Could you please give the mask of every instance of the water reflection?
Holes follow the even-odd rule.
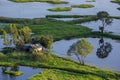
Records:
[[[105,42],[102,36],[99,41],[99,48],[97,48],[97,50],[96,54],[98,57],[99,58],[104,58],[108,57],[109,54],[112,50],[112,46],[109,42]]]

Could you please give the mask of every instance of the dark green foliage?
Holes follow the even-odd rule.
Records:
[[[120,4],[120,0],[111,0],[111,2]]]
[[[97,17],[101,20],[102,19],[110,17],[109,16],[109,14],[105,11],[101,11],[97,13]]]
[[[99,18],[100,21],[101,19],[102,25],[99,26],[99,29],[103,34],[105,26],[110,25],[112,23],[112,19],[110,18],[109,13],[108,13],[105,11],[101,11],[97,13],[97,17]]]
[[[47,36],[41,36],[40,38],[40,42],[44,47],[48,49],[52,49],[53,39],[53,37],[49,35]]]
[[[72,24],[78,24],[86,22],[95,21],[97,21],[99,19],[95,16],[89,16],[87,17],[86,17],[82,19],[78,19],[66,21],[67,23]]]
[[[32,22],[31,19],[23,18],[12,18],[4,17],[0,16],[0,22],[5,23],[23,23],[21,24],[31,23]]]
[[[0,51],[3,52],[5,54],[9,53],[14,52],[15,49],[11,47],[5,47]]]
[[[51,59],[51,53],[47,52],[49,53],[43,52],[32,52],[29,56],[30,59],[34,61],[41,61],[45,62]]]
[[[46,18],[82,18],[89,17],[93,17],[97,15],[46,15]]]

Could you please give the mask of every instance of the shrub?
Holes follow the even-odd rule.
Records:
[[[41,36],[40,38],[40,42],[45,48],[50,49],[52,48],[53,38],[53,37],[49,35],[47,36]]]
[[[51,58],[51,54],[50,53],[42,52],[33,52],[33,53],[29,55],[31,56],[29,56],[31,60],[36,61],[43,61],[41,62],[46,61],[47,61]]]
[[[0,59],[2,59],[6,58],[6,55],[0,52]]]

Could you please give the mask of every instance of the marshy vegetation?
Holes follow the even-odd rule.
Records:
[[[15,71],[7,70],[3,73],[8,74],[15,76],[18,76],[23,74],[23,73],[19,71]]]
[[[29,35],[28,34],[25,39],[24,35],[27,35],[23,32],[27,32],[26,29],[30,30],[29,31],[28,33],[33,33],[31,36],[34,37],[35,37],[36,41],[34,42],[38,42],[40,43],[46,48],[48,48],[44,51],[36,52],[36,50],[34,50],[31,52],[27,52],[21,49],[22,50],[18,50],[15,48],[10,48],[10,49],[7,47],[3,49],[0,53],[0,66],[13,66],[11,67],[18,65],[27,66],[40,67],[45,69],[42,72],[35,75],[29,78],[28,80],[79,80],[77,79],[83,80],[87,80],[85,79],[91,80],[89,79],[96,80],[104,80],[102,79],[109,80],[120,80],[120,73],[110,71],[102,69],[88,65],[83,65],[70,59],[67,59],[63,58],[53,55],[53,53],[51,51],[53,40],[54,38],[54,41],[63,39],[67,39],[79,37],[107,37],[112,39],[116,39],[120,40],[120,35],[116,35],[106,32],[102,33],[98,31],[94,31],[93,33],[92,29],[86,27],[81,25],[75,25],[85,22],[96,21],[100,19],[97,15],[47,15],[46,18],[36,18],[32,19],[22,18],[16,18],[0,17],[0,22],[5,24],[0,30],[1,35],[3,31],[4,35],[4,39],[8,37],[6,37],[7,32],[13,34],[13,36],[16,32],[17,30],[14,26],[14,30],[12,27],[13,32],[11,31],[10,30],[8,22],[9,23],[16,24],[19,32],[17,34],[21,33],[22,36],[17,36],[18,37],[12,36],[16,38],[19,37],[23,38],[22,42],[23,41],[25,43],[29,43],[30,36]],[[90,8],[94,7],[94,5],[88,4],[79,4],[73,5],[73,3],[71,7],[57,7],[49,9],[48,10],[57,12],[58,11],[71,11],[72,9],[72,7],[79,8]],[[46,2],[54,4],[66,4],[69,2],[57,0],[11,0],[9,1],[20,2]],[[6,70],[5,73],[11,74],[16,76],[22,74],[22,72],[10,71]],[[52,18],[78,18],[72,20],[66,21],[56,20]],[[109,16],[109,18],[111,18],[120,19],[120,16]],[[95,0],[86,0],[86,2],[95,2]],[[119,3],[119,0],[115,0],[111,2],[115,2]],[[8,41],[4,40],[5,45],[7,46],[6,42]],[[76,45],[79,47],[77,43]],[[75,46],[72,47],[75,48]],[[25,27],[28,26],[27,28]],[[15,44],[17,47],[16,43]],[[80,52],[82,51],[77,51]],[[49,72],[49,76],[48,74]],[[64,76],[63,74],[64,72]]]
[[[21,3],[26,2],[45,2],[53,4],[68,4],[69,2],[58,0],[11,0],[9,1],[18,2],[23,2]]]
[[[71,7],[76,8],[91,8],[95,6],[91,4],[74,4],[76,5],[72,5]]]
[[[71,11],[73,9],[70,7],[57,7],[48,9],[50,11],[56,11],[54,12],[63,11]]]
[[[0,61],[1,61],[0,65],[5,66],[10,66],[21,65],[28,66],[39,67],[46,68],[43,72],[36,75],[28,79],[31,80],[36,80],[49,79],[47,78],[51,79],[56,80],[56,78],[60,80],[65,79],[70,77],[68,76],[72,74],[74,75],[69,78],[71,78],[76,80],[81,77],[81,79],[85,80],[84,79],[86,76],[86,79],[96,79],[96,78],[101,80],[102,79],[110,79],[117,80],[115,79],[119,80],[119,76],[120,77],[118,73],[116,73],[109,71],[105,70],[90,66],[84,65],[85,66],[78,64],[80,63],[75,62],[71,60],[62,58],[55,56],[50,53],[49,54],[47,57],[44,57],[45,53],[42,55],[37,57],[42,60],[37,60],[37,59],[33,61],[30,57],[31,57],[30,54],[26,53],[21,53],[22,56],[18,55],[17,56],[18,52],[16,52],[17,57],[10,56],[7,54],[3,54],[7,57],[1,60]],[[62,75],[63,73],[67,73],[65,74],[66,76],[62,77]],[[76,78],[74,77],[75,75],[79,75]],[[48,75],[48,71],[49,73],[50,71],[49,75],[51,75],[49,76],[45,76]],[[60,78],[56,76],[61,75],[59,76],[63,78]],[[43,59],[40,58],[43,57]],[[49,77],[51,76],[52,76],[53,77]],[[38,54],[40,54],[39,52]],[[23,54],[25,55],[22,55]]]

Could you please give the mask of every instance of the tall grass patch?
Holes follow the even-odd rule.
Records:
[[[74,4],[76,5],[72,5],[71,7],[76,8],[93,8],[95,6],[91,4]]]
[[[50,11],[58,12],[61,11],[71,11],[73,9],[70,7],[57,7],[48,9]]]

